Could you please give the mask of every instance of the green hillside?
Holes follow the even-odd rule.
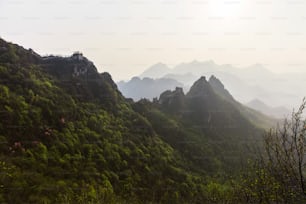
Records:
[[[98,73],[95,65],[78,52],[69,57],[50,56],[42,57],[34,52],[0,39],[0,203],[205,203],[220,202],[218,198],[228,203],[233,192],[228,178],[234,177],[252,154],[248,148],[259,140],[262,131],[253,125],[235,106],[218,95],[204,77],[200,78],[186,95],[180,89],[164,92],[161,97],[152,102],[144,100],[135,103],[123,97],[108,73]]]

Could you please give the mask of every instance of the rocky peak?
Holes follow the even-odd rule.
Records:
[[[216,87],[214,88],[224,89],[224,86],[220,80],[213,75],[209,78],[209,83],[213,88]]]
[[[92,62],[85,57],[81,52],[75,52],[68,58],[68,62],[69,61],[74,65],[73,76],[87,75],[90,74],[96,74],[98,73],[97,69]]]
[[[96,78],[98,74],[97,68],[95,66],[92,62],[85,57],[84,57],[82,53],[78,52],[74,52],[70,57],[52,56],[54,55],[43,57],[42,64],[45,69],[50,73],[58,77],[62,80],[68,80],[72,78],[81,78],[87,80],[92,77]]]
[[[164,92],[160,95],[160,99],[159,99],[162,104],[164,101],[168,101],[171,98],[184,97],[184,93],[182,88],[180,87],[176,87],[174,91],[172,91],[168,90]]]
[[[160,95],[159,102],[162,106],[163,105],[169,112],[174,113],[178,111],[178,112],[184,107],[185,101],[185,96],[182,88],[178,87],[175,87],[177,88],[173,91],[168,90],[164,92]]]
[[[82,61],[84,58],[82,53],[77,51],[73,53],[71,57],[71,58],[75,60]]]
[[[179,87],[176,87],[174,93],[181,95],[184,95],[183,88]]]
[[[102,80],[106,82],[112,86],[112,88],[117,89],[117,85],[116,84],[113,80],[111,76],[108,72],[104,72],[100,74],[100,75],[102,79]]]
[[[227,91],[221,81],[213,75],[212,75],[209,80],[209,84],[210,84],[214,92],[220,96],[224,99],[228,100],[229,101],[233,101],[234,99],[231,94]]]
[[[210,96],[214,94],[211,86],[208,81],[207,81],[205,76],[201,76],[191,87],[187,95],[189,97],[196,97],[200,96],[205,97]]]

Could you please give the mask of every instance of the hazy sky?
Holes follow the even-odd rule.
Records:
[[[194,60],[204,61],[212,59],[218,64],[231,64],[241,67],[257,63],[263,63],[270,69],[276,72],[291,71],[303,71],[306,67],[306,0],[243,0],[239,1],[205,0],[112,0],[89,1],[73,0],[69,1],[57,0],[29,0],[25,1],[17,0],[0,0],[0,36],[6,40],[22,45],[26,48],[32,48],[40,54],[52,54],[69,55],[78,50],[95,63],[100,71],[109,71],[115,80],[124,79],[139,74],[149,66],[158,62],[162,62],[173,65]]]

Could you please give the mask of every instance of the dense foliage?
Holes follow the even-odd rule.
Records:
[[[0,202],[9,203],[144,203],[216,203],[243,202],[237,194],[237,178],[240,169],[252,155],[248,149],[249,145],[256,143],[262,131],[256,127],[232,104],[216,94],[204,78],[196,82],[190,92],[185,95],[181,89],[166,92],[153,102],[142,100],[136,103],[123,97],[108,73],[98,73],[94,65],[79,53],[67,58],[54,56],[42,57],[33,52],[0,39]]]
[[[89,79],[73,78],[69,79],[66,66],[66,77],[62,63],[72,66],[77,65],[81,66],[78,61],[56,57],[54,60],[37,59],[38,63],[30,59],[26,60],[26,51],[17,46],[2,43],[9,46],[2,56],[9,52],[14,57],[13,61],[8,61],[6,57],[1,57],[0,77],[1,81],[0,89],[1,115],[0,137],[1,141],[1,202],[20,203],[27,201],[33,203],[42,202],[46,203],[63,202],[115,202],[124,201],[133,202],[154,201],[159,202],[197,199],[201,200],[204,196],[194,196],[198,194],[203,194],[203,178],[188,173],[179,157],[171,147],[162,141],[154,132],[149,122],[143,117],[135,112],[131,108],[107,80],[108,74],[101,75],[97,74]],[[63,70],[60,81],[56,76],[47,73],[48,67],[56,67]],[[100,94],[94,94],[98,90]]]

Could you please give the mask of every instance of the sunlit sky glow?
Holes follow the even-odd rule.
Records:
[[[43,55],[50,54],[69,55],[78,50],[95,63],[100,72],[107,71],[111,73],[115,80],[126,79],[139,74],[149,66],[158,62],[163,62],[172,66],[181,62],[214,60],[218,64],[232,64],[239,67],[243,67],[257,63],[263,64],[274,72],[290,72],[303,71],[306,66],[306,1],[262,0],[225,1],[217,0],[134,0],[69,1],[51,0],[30,0],[26,1],[12,0],[0,0],[0,36],[6,40],[22,45],[26,48],[31,48]]]

